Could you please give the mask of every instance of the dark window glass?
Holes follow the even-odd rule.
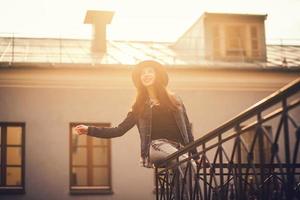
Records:
[[[11,193],[15,194],[18,193],[25,193],[25,183],[24,179],[25,175],[25,131],[25,123],[16,123],[0,122],[0,162],[1,166],[0,175],[0,193],[6,194]]]

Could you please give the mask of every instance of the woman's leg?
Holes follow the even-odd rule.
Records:
[[[163,140],[155,140],[151,142],[150,149],[150,153],[149,151],[150,157],[150,161],[153,163],[157,161],[163,160],[164,159],[170,155],[178,151],[178,149],[169,143]]]
[[[153,140],[150,146],[150,162],[154,162],[165,159],[165,158],[179,150],[174,146],[174,145],[165,140]],[[177,174],[179,176],[176,176],[177,181],[181,182],[183,180],[186,167],[186,163],[184,163],[179,166],[177,170],[173,171],[173,174]],[[183,198],[184,199],[189,199],[189,192],[188,183],[189,178],[186,179],[188,182],[184,185],[186,185],[185,194]],[[178,189],[176,185],[175,186],[174,191],[174,195],[175,199],[179,199],[177,190],[181,191],[179,187]],[[192,169],[193,169],[192,173],[193,175],[195,171],[196,173],[196,164],[193,160],[191,161],[192,165]],[[179,157],[179,161],[180,161],[187,158],[188,156],[189,155],[185,154]],[[171,163],[175,163],[177,161],[175,161]],[[177,173],[174,172],[177,171]]]
[[[165,159],[165,158],[179,150],[177,149],[173,143],[170,143],[166,140],[154,140],[151,142],[150,149],[150,162],[154,163],[154,162]],[[184,154],[179,157],[179,161],[186,159],[189,156],[186,154]],[[193,167],[194,170],[196,170],[196,163],[193,161],[195,160],[191,160]],[[186,165],[184,162],[184,167],[185,169]],[[172,162],[175,163],[176,161]]]

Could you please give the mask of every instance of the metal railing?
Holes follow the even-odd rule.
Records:
[[[155,163],[156,183],[156,199],[240,199],[300,199],[300,158],[299,154],[300,144],[300,80],[299,78],[251,107],[235,117],[184,148],[166,158],[165,160]],[[194,162],[195,155],[188,153],[196,146],[200,159]],[[187,158],[183,159],[183,154],[189,154]]]

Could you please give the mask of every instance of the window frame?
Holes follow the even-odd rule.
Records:
[[[247,57],[247,53],[246,42],[247,42],[246,33],[247,30],[245,25],[239,24],[229,24],[224,27],[225,35],[225,54],[227,58],[243,58]],[[236,45],[238,46],[236,47],[232,47]]]
[[[212,27],[212,46],[213,52],[212,50],[213,57],[214,59],[218,59],[222,57],[222,51],[221,44],[222,40],[221,35],[221,26],[217,24],[213,26]]]
[[[251,50],[250,48],[251,53],[251,57],[255,59],[256,58],[260,58],[261,56],[261,52],[260,35],[260,30],[258,26],[256,25],[250,25],[249,31],[250,33],[250,40]],[[255,35],[253,35],[253,30],[255,30]],[[256,43],[256,49],[253,44]]]
[[[26,131],[25,130],[26,126],[25,122],[0,122],[1,132],[1,136],[0,134],[1,140],[0,146],[1,150],[1,155],[0,174],[4,178],[0,180],[0,194],[25,194],[25,165],[26,167],[25,160],[26,162],[25,153],[25,147],[26,143],[25,136]],[[22,129],[21,142],[21,146],[20,144],[21,150],[21,164],[19,165],[8,165],[14,167],[14,166],[21,167],[21,185],[17,186],[11,186],[5,185],[6,177],[7,179],[6,172],[8,166],[7,165],[7,158],[6,160],[7,154],[6,156],[7,150],[7,140],[6,142],[7,136],[7,127],[19,127]],[[19,145],[9,145],[9,147],[19,147]]]
[[[112,178],[111,149],[111,140],[107,139],[108,163],[107,162],[108,168],[107,166],[108,172],[108,186],[76,186],[72,185],[72,179],[71,181],[72,175],[72,166],[73,168],[72,159],[72,127],[73,127],[80,124],[84,124],[88,126],[108,127],[112,127],[110,123],[106,123],[78,122],[70,122],[69,125],[69,193],[72,195],[91,194],[108,195],[113,194],[112,185]]]

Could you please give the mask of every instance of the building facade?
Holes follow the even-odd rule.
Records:
[[[90,53],[90,41],[50,39],[14,38],[14,51],[10,45],[13,38],[1,38],[2,50],[0,76],[1,173],[0,182],[1,199],[116,199],[124,200],[141,199],[154,199],[154,170],[140,167],[139,160],[140,145],[138,131],[135,126],[123,136],[109,140],[88,138],[84,136],[77,138],[72,129],[76,124],[90,124],[107,127],[118,125],[125,117],[135,99],[135,89],[131,79],[132,67],[139,61],[147,59],[157,60],[166,66],[170,78],[169,89],[180,95],[186,106],[189,118],[192,123],[195,138],[199,138],[285,85],[298,78],[300,74],[299,46],[267,46],[264,41],[259,43],[259,56],[252,60],[253,55],[256,55],[254,47],[244,50],[239,45],[236,53],[228,53],[225,47],[218,50],[212,50],[213,57],[194,49],[185,49],[190,44],[183,45],[184,35],[174,44],[166,43],[115,41],[107,41],[106,52]],[[237,17],[245,18],[244,26],[249,27],[250,35],[254,31],[247,25],[249,16],[235,15],[232,23],[241,23]],[[223,46],[228,44],[237,45],[235,41],[222,40],[219,44]],[[250,22],[254,17],[258,24],[263,24],[264,16],[251,17]],[[247,37],[246,42],[255,46],[254,37]],[[264,27],[258,29],[262,35],[257,40],[264,40]],[[196,30],[206,32],[205,27],[196,25]],[[286,51],[284,64],[282,56],[277,53]],[[300,112],[294,112],[295,119],[300,119]],[[243,31],[233,28],[233,32],[238,35]],[[196,24],[203,23],[202,17]],[[205,48],[213,48],[214,43]],[[213,40],[203,38],[204,42]],[[207,14],[208,18],[216,16]]]

